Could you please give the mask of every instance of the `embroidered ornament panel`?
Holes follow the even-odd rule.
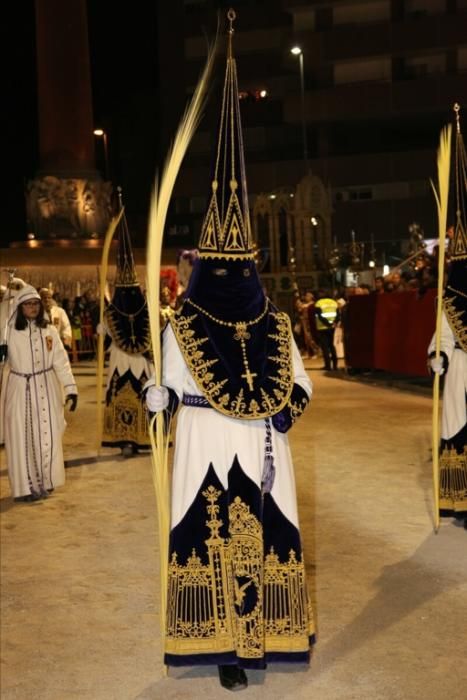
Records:
[[[291,328],[289,316],[282,312],[270,312],[271,330],[268,334],[268,343],[269,349],[267,370],[261,382],[255,383],[255,388],[251,392],[246,373],[242,378],[239,389],[234,388],[229,378],[222,375],[222,364],[213,351],[208,337],[204,335],[199,314],[184,315],[180,313],[171,318],[170,322],[179,346],[189,369],[199,389],[212,407],[218,411],[233,418],[248,419],[258,419],[272,416],[282,410],[287,404],[291,395],[294,381],[292,359]]]
[[[459,453],[453,448],[450,449],[446,447],[442,450],[439,458],[440,470],[440,501],[439,505],[441,510],[451,510],[455,512],[460,512],[467,511],[467,448],[464,447],[464,451]]]
[[[129,381],[125,382],[124,386],[120,388],[116,387],[120,379],[118,372],[114,372],[107,394],[104,412],[103,442],[107,443],[132,442],[142,446],[150,446],[150,441],[148,431],[147,415],[139,394],[134,390]]]
[[[222,538],[219,531],[223,524],[219,517],[218,499],[222,492],[211,484],[202,493],[206,501],[207,520],[206,525],[209,535],[205,541],[209,563],[203,563],[195,548],[185,563],[179,562],[177,553],[173,551],[168,573],[168,613],[165,652],[172,655],[218,654],[233,652],[243,659],[261,659],[269,652],[307,652],[314,632],[313,616],[306,589],[304,565],[292,548],[287,561],[281,561],[273,548],[264,557],[262,525],[239,496],[235,497],[228,507],[229,527],[229,538]]]

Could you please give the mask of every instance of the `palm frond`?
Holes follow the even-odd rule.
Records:
[[[432,180],[431,182],[437,206],[438,216],[439,249],[438,256],[438,280],[435,343],[435,356],[438,361],[440,354],[442,307],[446,231],[449,194],[449,184],[451,153],[451,137],[452,129],[451,125],[447,125],[441,130],[437,161],[438,173],[438,191]],[[436,372],[434,377],[433,386],[432,442],[433,466],[433,479],[435,527],[436,533],[439,528],[439,461],[438,457],[439,443],[439,376]]]
[[[147,292],[151,337],[154,360],[156,385],[161,385],[162,367],[160,332],[160,278],[162,245],[167,213],[176,179],[188,147],[202,116],[202,111],[205,104],[207,89],[216,51],[216,41],[209,50],[206,65],[200,78],[192,98],[181,120],[172,146],[169,152],[160,180],[156,179],[151,199],[147,247]],[[160,621],[161,637],[165,633],[168,566],[168,545],[170,526],[169,488],[168,469],[168,446],[170,427],[164,432],[164,417],[160,412],[151,422],[150,428],[152,452],[152,472],[158,517],[161,597],[160,608]],[[154,436],[154,423],[157,430]]]

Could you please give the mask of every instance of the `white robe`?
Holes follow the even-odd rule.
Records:
[[[46,316],[48,316],[50,321],[56,328],[63,343],[71,347],[72,335],[72,331],[70,321],[66,312],[63,308],[55,304],[51,306],[50,312],[46,312]]]
[[[4,435],[8,473],[13,497],[29,495],[32,490],[39,492],[44,489],[48,490],[64,485],[65,475],[62,446],[62,437],[65,425],[61,384],[66,394],[77,394],[77,389],[66,352],[55,327],[51,325],[39,329],[33,321],[23,330],[19,331],[10,326],[8,349],[8,377],[4,385]]]
[[[443,394],[441,438],[448,441],[455,436],[467,423],[466,395],[467,389],[467,353],[461,349],[455,347],[456,339],[443,310],[442,316],[440,350],[446,354],[449,361],[449,366],[445,378]],[[435,351],[435,335],[432,340],[428,349],[428,354]]]
[[[264,464],[265,420],[245,420],[231,418],[211,408],[201,408],[182,405],[177,414],[177,428],[172,483],[172,529],[181,521],[199,490],[211,463],[224,488],[228,488],[228,474],[236,454],[243,471],[261,490],[261,480]],[[272,429],[272,444],[276,473],[271,495],[283,514],[298,528],[298,521],[294,473],[287,435]],[[190,373],[171,327],[164,330],[163,343],[163,373],[162,384],[174,390],[181,401],[183,394],[202,396]],[[294,382],[300,385],[310,398],[312,391],[312,384],[305,370],[297,346],[293,343]]]
[[[154,364],[141,354],[130,354],[119,348],[113,339],[109,351],[109,364],[107,373],[106,398],[104,412],[104,426],[102,440],[103,446],[118,446],[123,447],[124,443],[131,443],[141,448],[150,448],[146,411],[140,397],[143,384],[154,374]],[[138,388],[127,378],[124,384],[117,391],[115,383],[129,372],[139,385]]]
[[[141,354],[129,354],[119,348],[113,340],[109,348],[109,362],[107,374],[107,379],[106,390],[108,390],[116,369],[119,376],[123,376],[129,369],[137,380],[140,380],[144,372],[146,379],[154,376],[154,364]]]

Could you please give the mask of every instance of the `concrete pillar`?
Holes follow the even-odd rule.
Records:
[[[93,112],[87,24],[86,0],[35,0],[36,14],[37,74],[38,99],[40,174],[79,177],[97,177],[94,158]]]
[[[100,238],[105,234],[111,213],[111,183],[103,181],[95,167],[91,75],[88,40],[86,0],[35,0],[36,18],[37,83],[39,128],[39,168],[35,178],[27,186],[26,201],[29,232],[38,238],[66,239],[71,238]]]

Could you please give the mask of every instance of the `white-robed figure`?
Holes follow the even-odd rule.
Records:
[[[71,350],[72,342],[72,334],[71,323],[65,310],[57,304],[53,298],[52,292],[47,288],[40,288],[39,293],[44,307],[46,318],[57,329],[60,338],[67,349]]]
[[[218,145],[209,206],[201,231],[199,251],[181,309],[171,318],[163,334],[162,387],[149,386],[146,397],[148,408],[154,412],[166,409],[172,415],[178,405],[173,471],[165,657],[168,666],[217,664],[221,684],[230,690],[247,687],[246,668],[264,668],[273,661],[308,662],[314,637],[313,619],[307,592],[297,510],[293,466],[286,432],[305,409],[311,395],[311,384],[293,339],[289,318],[266,298],[256,270],[249,221],[235,62],[229,45]]]
[[[77,402],[77,388],[66,352],[55,328],[44,319],[44,310],[39,295],[33,287],[26,285],[15,297],[14,310],[8,323],[8,377],[4,387],[4,413],[3,417],[6,455],[9,478],[12,494],[15,499],[31,501],[46,497],[56,488],[65,484],[65,475],[62,444],[62,438],[65,426],[63,403],[63,390],[71,411],[75,410]]]
[[[467,528],[467,238],[463,227],[457,227],[453,244],[453,254],[443,298],[443,304],[440,345],[441,355],[438,363],[435,357],[435,337],[428,348],[431,367],[433,371],[445,376],[443,394],[440,453],[439,457],[440,515],[445,517],[452,516],[458,519],[463,519]]]
[[[104,420],[102,446],[121,448],[123,455],[127,457],[141,449],[150,449],[150,441],[148,431],[147,415],[141,400],[143,386],[154,373],[154,366],[152,360],[149,319],[146,299],[138,281],[126,217],[123,211],[117,230],[118,243],[116,272],[114,292],[104,311],[105,328],[98,327],[98,332],[105,332],[110,336],[109,357],[104,413]]]

